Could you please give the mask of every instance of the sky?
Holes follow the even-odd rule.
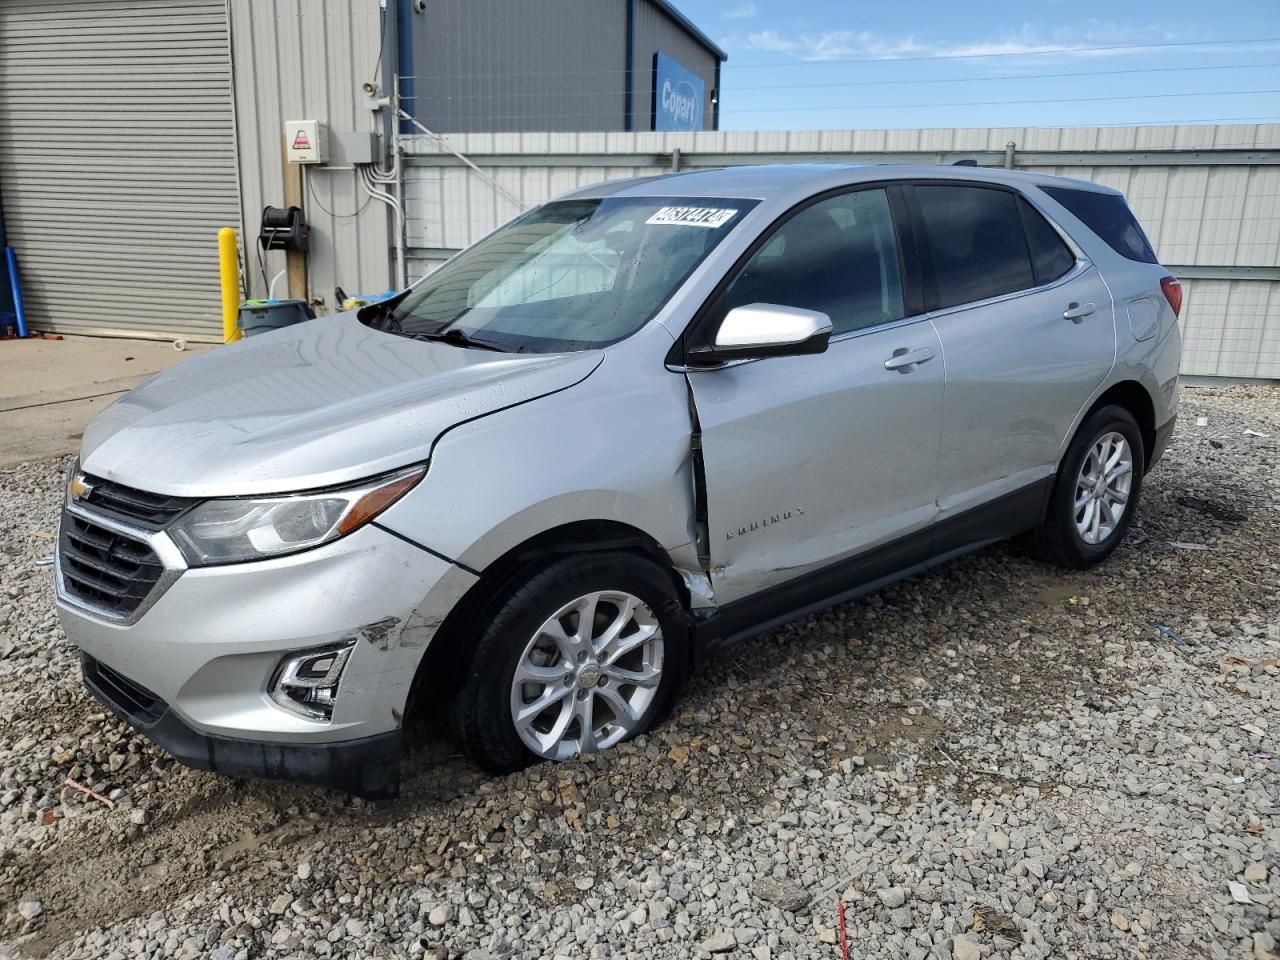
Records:
[[[1165,0],[1161,3],[1088,0],[913,2],[909,0],[675,0],[676,6],[730,55],[721,75],[721,129],[842,129],[1023,126],[1080,126],[1163,123],[1280,121],[1280,0]]]

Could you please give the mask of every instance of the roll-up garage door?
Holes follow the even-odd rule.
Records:
[[[0,196],[8,237],[19,256],[28,321],[38,329],[75,333],[221,339],[216,233],[220,226],[240,227],[226,0],[0,0]]]

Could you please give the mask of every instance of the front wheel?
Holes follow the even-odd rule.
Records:
[[[1132,523],[1141,492],[1145,462],[1145,451],[1141,432],[1133,416],[1123,407],[1110,405],[1093,412],[1080,427],[1059,468],[1045,521],[1032,537],[1035,549],[1044,558],[1065,567],[1084,568],[1104,560],[1120,543]]]
[[[662,715],[683,683],[688,666],[688,633],[683,609],[671,577],[655,563],[623,552],[567,557],[530,576],[497,606],[489,622],[481,624],[450,705],[450,723],[455,737],[469,757],[492,769],[507,772],[540,760],[559,760],[612,747],[647,730]]]

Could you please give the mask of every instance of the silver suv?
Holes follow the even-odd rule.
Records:
[[[1114,550],[1132,521],[1145,473],[1160,456],[1173,427],[1178,390],[1180,286],[1158,262],[1120,193],[1090,183],[974,167],[750,166],[601,184],[539,206],[487,237],[393,300],[222,347],[154,378],[116,402],[89,429],[68,487],[55,567],[58,608],[93,693],[183,762],[222,773],[313,781],[371,797],[396,792],[402,724],[412,707],[440,708],[465,752],[496,771],[608,748],[653,726],[691,671],[737,640],[999,539],[1022,534],[1038,554],[1068,567],[1094,564]]]

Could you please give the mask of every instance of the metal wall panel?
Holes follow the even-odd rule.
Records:
[[[27,312],[34,328],[61,332],[221,339],[216,231],[239,220],[225,0],[190,0],[178,6],[163,0],[129,0],[107,4],[85,0],[7,0],[0,4],[0,187],[9,239],[18,252]]]
[[[284,206],[284,121],[295,119],[318,119],[332,131],[379,131],[374,113],[365,108],[360,83],[374,79],[381,38],[378,3],[366,0],[229,0],[234,68],[237,129],[247,274],[251,296],[266,296],[266,288],[258,265],[256,241],[263,206]],[[388,207],[364,194],[356,172],[336,165],[304,168],[304,211],[311,230],[308,272],[309,296],[321,313],[334,309],[334,287],[339,284],[349,293],[379,293],[393,283]],[[272,252],[267,259],[268,278],[284,268],[284,253]],[[277,297],[286,289],[283,277],[277,287]]]
[[[634,67],[635,71],[633,113],[635,130],[653,130],[654,58],[655,52],[662,51],[699,76],[704,82],[704,123],[709,126],[713,123],[714,110],[712,100],[716,85],[716,56],[651,0],[635,0]]]
[[[1049,129],[1017,128],[937,130],[648,132],[457,134],[447,139],[528,206],[580,185],[604,180],[667,173],[673,148],[680,148],[684,163],[714,164],[727,153],[726,162],[774,161],[790,153],[839,161],[842,154],[861,154],[865,163],[885,159],[937,162],[943,154],[984,153],[1002,158],[1006,143],[1014,142],[1017,154],[1071,152],[1090,154],[1067,164],[1018,168],[1089,180],[1124,190],[1162,260],[1177,272],[1192,274],[1199,268],[1262,268],[1254,278],[1218,279],[1187,277],[1181,322],[1185,340],[1183,371],[1195,375],[1280,379],[1280,281],[1273,278],[1280,265],[1280,166],[1273,155],[1280,149],[1280,124],[1250,125]],[[407,139],[405,151],[430,166],[409,165],[407,175],[410,277],[417,277],[441,264],[452,250],[466,246],[520,211],[428,137]],[[1237,157],[1214,162],[1213,151],[1266,150],[1265,162],[1242,163]],[[1180,155],[1165,163],[1147,162],[1147,151],[1206,151],[1192,158]]]
[[[438,132],[467,131],[562,130],[586,127],[602,130],[623,130],[625,115],[626,0],[540,0],[536,3],[507,0],[431,0],[423,14],[413,14],[414,98],[411,110],[428,128]]]

